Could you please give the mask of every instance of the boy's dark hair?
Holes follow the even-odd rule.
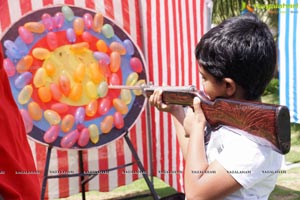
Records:
[[[266,24],[262,22],[253,14],[248,14],[231,18],[223,22],[219,25],[213,28],[205,34],[197,45],[195,50],[195,54],[198,61],[203,67],[207,71],[214,76],[217,80],[221,80],[226,77],[233,79],[233,80],[245,90],[245,98],[248,100],[255,100],[261,96],[265,88],[272,78],[273,77],[276,64],[276,46],[272,35]]]

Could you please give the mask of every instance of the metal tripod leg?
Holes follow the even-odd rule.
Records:
[[[139,168],[143,173],[143,177],[146,182],[151,193],[154,199],[155,200],[159,200],[159,197],[154,188],[153,184],[150,180],[143,166],[143,165],[140,160],[136,151],[133,146],[129,137],[128,136],[128,132],[127,132],[124,137],[130,149],[135,160],[136,161]]]

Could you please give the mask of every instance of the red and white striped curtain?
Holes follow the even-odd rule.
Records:
[[[96,10],[111,18],[121,27],[129,33],[134,41],[143,51],[150,80],[155,86],[164,84],[173,86],[188,85],[194,85],[199,87],[199,79],[196,61],[194,57],[194,48],[209,25],[209,17],[206,0],[191,0],[187,1],[175,0],[162,1],[158,0],[0,0],[0,33],[4,32],[12,24],[27,13],[48,6],[60,4],[67,4]],[[183,160],[172,123],[171,118],[168,114],[159,112],[151,108],[151,134],[153,143],[152,152],[149,152],[148,145],[146,111],[142,113],[130,131],[129,136],[146,170],[153,166],[153,175],[160,178],[179,191],[183,191]],[[98,149],[83,150],[84,170],[103,170],[134,161],[132,155],[123,137],[111,143]],[[97,176],[87,184],[86,191],[109,191],[119,186],[128,184],[142,176],[141,174],[131,173],[124,173],[124,170],[131,171],[138,171],[137,164],[128,167]],[[48,179],[46,192],[46,196],[50,199],[69,196],[80,192],[80,177],[73,178]],[[76,174],[79,170],[78,161],[78,152],[74,150],[62,150],[52,149],[49,171],[72,171]],[[29,139],[30,144],[40,176],[41,182],[43,177],[47,147]],[[149,160],[149,153],[153,153],[153,160]]]

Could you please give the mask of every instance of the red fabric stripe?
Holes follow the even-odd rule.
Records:
[[[188,72],[185,73],[188,73],[188,80],[187,84],[191,84],[192,82],[192,59],[193,57],[192,52],[191,37],[191,31],[194,31],[194,27],[191,27],[190,20],[190,15],[189,15],[192,10],[189,10],[189,5],[190,1],[185,1],[186,7],[185,5],[186,11],[186,23],[187,39],[187,58],[186,56],[188,63]]]
[[[83,150],[82,152],[83,162],[83,168],[84,172],[87,172],[89,168],[87,167],[89,167],[88,158],[88,152],[87,150]],[[81,186],[81,177],[78,177],[78,181],[80,190],[82,193]],[[88,181],[85,185],[85,191],[89,191],[89,183]],[[80,172],[80,168],[79,166],[79,170]]]
[[[11,20],[9,11],[8,0],[2,0],[2,4],[1,2],[0,7],[1,12],[0,13],[1,23],[1,27],[2,31],[6,31],[4,30],[11,24]]]
[[[121,3],[122,8],[123,24],[123,29],[125,29],[127,33],[131,34],[129,33],[131,33],[130,26],[130,20],[129,13],[128,0],[122,0]]]
[[[43,4],[44,6],[48,5],[52,5],[53,4],[53,0],[43,0]]]
[[[117,166],[120,166],[125,164],[124,151],[124,138],[121,138],[116,141],[116,150],[117,158],[116,156],[117,162]],[[117,170],[118,178],[117,176],[118,186],[126,185],[125,184],[125,177],[124,168],[122,168]]]
[[[34,151],[36,158],[36,166],[38,171],[40,171],[39,177],[41,185],[42,188],[43,179],[44,175],[45,163],[46,159],[47,149],[46,147],[38,143],[35,143],[35,153]],[[45,197],[49,197],[48,196],[48,184],[46,187]],[[46,199],[48,198],[44,198]]]
[[[197,19],[194,19],[194,25],[193,23],[195,33],[194,37],[194,41],[195,41],[194,47],[196,47],[196,46],[199,41],[200,36],[198,35],[197,34],[197,28],[199,25],[197,23]],[[196,69],[195,70],[197,75],[196,78],[196,87],[199,88],[200,88],[200,80],[198,70],[198,64],[196,63],[195,65]],[[197,9],[196,8],[197,4],[196,1],[193,1],[193,13],[196,13]],[[192,60],[196,62],[196,59],[194,54],[194,50],[193,52],[193,55],[192,55],[194,59]]]
[[[109,17],[110,18],[114,19],[114,12],[113,1],[109,0],[104,0],[105,10],[105,15]]]
[[[204,33],[204,0],[200,0],[200,9],[201,19],[200,17],[201,24],[200,22],[201,30],[201,37]]]
[[[108,161],[107,157],[108,153],[107,146],[105,146],[101,148],[98,150],[99,161],[98,159],[99,170],[107,170],[109,166],[108,165]],[[109,191],[109,178],[108,173],[100,173],[98,177],[99,177],[99,185],[100,191]]]
[[[87,8],[94,9],[95,9],[95,4],[94,0],[85,0],[85,4]]]
[[[141,15],[139,6],[139,1],[135,1],[135,5],[136,13],[135,11],[136,27],[136,38],[137,36],[136,41],[137,44],[143,52],[144,48],[143,50],[142,38],[142,31],[140,27],[141,27],[141,25],[142,21],[140,17]]]
[[[137,131],[136,133],[136,128],[132,128],[129,133],[130,135],[130,139],[133,146],[136,151],[137,151],[137,141],[136,137]],[[139,165],[135,164],[133,166],[132,164],[132,169],[134,172],[139,170],[138,166]],[[132,175],[132,179],[134,180],[138,179],[138,175],[137,173],[133,173]],[[135,161],[133,155],[132,157],[132,161]]]
[[[182,5],[178,5],[179,23],[179,31],[180,29],[179,34],[180,32],[179,40],[181,45],[177,48],[181,48],[182,52],[181,51],[182,55],[182,56],[179,63],[178,63],[179,65],[178,66],[182,68],[182,71],[185,71],[183,70],[184,68],[184,61],[183,57],[186,56],[182,53],[184,53],[183,48],[183,40],[182,38],[184,26],[183,28],[182,23],[183,25],[182,14],[181,6]],[[183,76],[182,77],[181,82],[178,84],[183,85],[184,85],[185,81],[185,77],[181,74],[178,73],[178,76]],[[178,4],[181,2],[182,1],[178,2]],[[176,77],[178,78],[180,77]]]
[[[21,10],[22,15],[23,15],[32,10],[31,3],[27,3],[29,2],[26,0],[20,0]]]
[[[74,5],[74,0],[65,0],[65,4]]]
[[[57,150],[58,166],[58,172],[60,173],[67,172],[69,171],[68,160],[68,153],[67,151],[63,151]],[[62,188],[60,196],[62,197],[69,196],[69,179],[67,178],[59,178],[59,188]]]

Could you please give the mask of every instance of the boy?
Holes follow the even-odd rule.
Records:
[[[0,150],[0,200],[35,200],[40,199],[40,185],[31,150],[29,146],[25,129],[19,110],[13,98],[7,76],[3,66],[3,54],[1,44],[0,47],[0,136],[1,134]]]
[[[227,126],[221,126],[216,129],[210,130],[206,125],[206,120],[201,108],[199,98],[194,99],[194,112],[189,108],[186,113],[181,106],[164,104],[161,99],[163,88],[155,91],[149,99],[151,105],[156,106],[159,110],[169,112],[173,117],[178,139],[186,162],[184,171],[185,191],[187,199],[267,199],[274,188],[277,177],[277,173],[266,173],[281,169],[282,155],[276,152],[269,147],[257,143],[246,137],[246,133],[241,130]],[[196,47],[195,53],[199,66],[199,72],[202,78],[203,91],[212,101],[219,97],[231,99],[258,101],[265,88],[273,76],[276,64],[276,48],[273,37],[266,24],[258,20],[254,15],[249,13],[245,15],[228,19],[219,25],[213,28],[204,35]]]

